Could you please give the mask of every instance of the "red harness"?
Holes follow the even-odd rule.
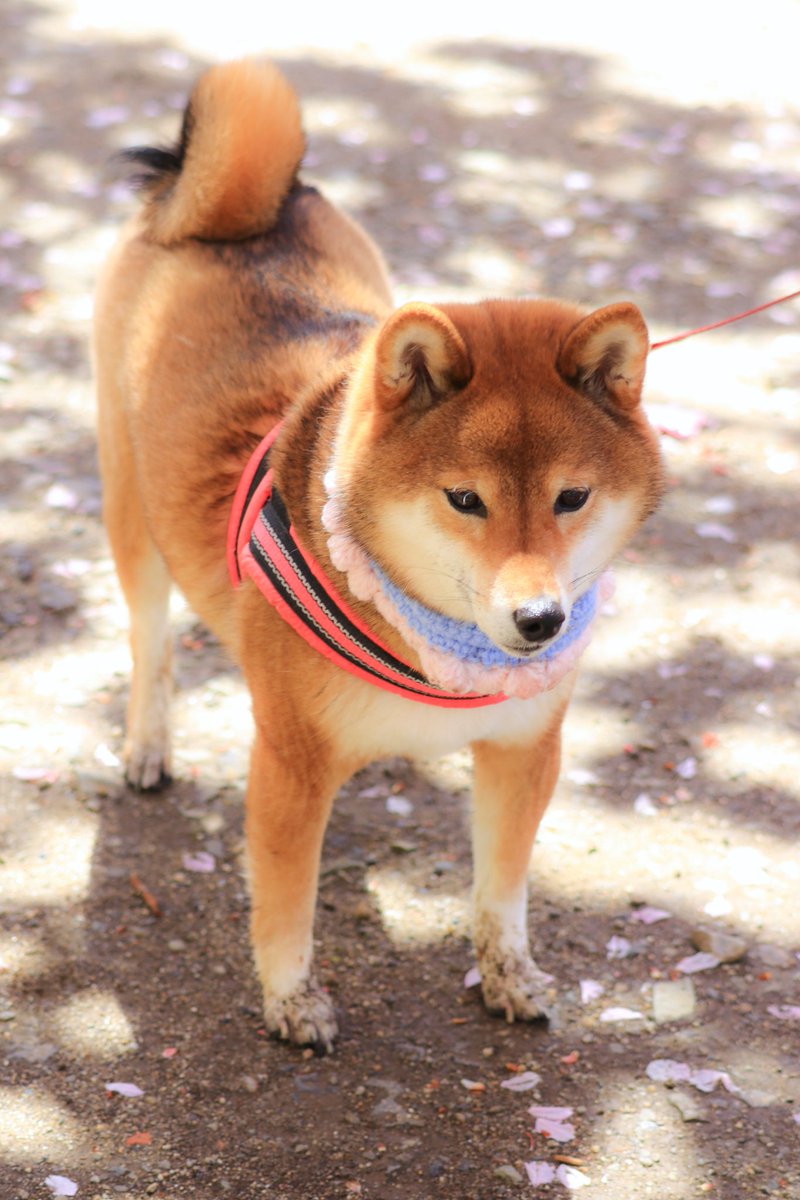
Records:
[[[300,544],[285,507],[273,481],[273,473],[269,465],[269,453],[281,425],[277,426],[263,439],[251,457],[237,487],[228,527],[227,558],[229,573],[234,586],[238,586],[249,577],[279,614],[309,645],[342,668],[379,687],[414,700],[439,707],[472,708],[500,703],[506,696],[452,693],[431,683],[419,671],[398,657],[371,633],[340,596],[311,555]]]

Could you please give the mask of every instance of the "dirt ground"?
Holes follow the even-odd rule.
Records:
[[[100,522],[87,340],[94,273],[131,201],[107,162],[121,146],[171,139],[191,79],[230,43],[228,26],[204,48],[178,23],[171,34],[136,11],[93,21],[89,3],[7,0],[0,11],[0,541],[0,1200],[72,1194],[96,1200],[293,1200],[554,1197],[576,1190],[605,1200],[800,1197],[800,866],[795,849],[800,818],[797,489],[800,460],[800,330],[797,303],[652,355],[649,395],[664,436],[671,486],[662,509],[618,566],[616,595],[588,653],[568,726],[563,775],[532,860],[531,926],[538,962],[553,976],[550,1026],[508,1026],[484,1013],[469,972],[468,760],[377,764],[343,790],[326,840],[317,930],[320,970],[342,1013],[342,1039],[326,1059],[266,1039],[247,944],[247,901],[240,860],[250,713],[240,682],[209,635],[177,604],[177,782],[160,797],[134,795],[122,786],[118,758],[127,685],[125,618]],[[702,28],[662,63],[653,45],[671,26],[635,40],[624,3],[610,7],[595,45],[577,15],[539,30],[532,14],[482,31],[433,17],[412,48],[408,30],[349,38],[342,27],[313,41],[313,21],[287,12],[277,56],[305,98],[310,140],[306,174],[363,221],[385,249],[401,299],[549,293],[596,305],[631,296],[661,338],[800,287],[800,97],[784,51],[798,42],[798,6],[767,0],[731,45],[715,40],[716,64],[702,62]],[[559,1142],[537,1128],[532,1106],[568,1107],[572,1136]],[[276,43],[261,28],[240,36],[243,49],[268,50]],[[107,1083],[135,1084],[141,1096],[107,1089]],[[672,25],[693,13],[678,3]]]

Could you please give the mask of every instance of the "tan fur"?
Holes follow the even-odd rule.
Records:
[[[334,794],[352,772],[382,754],[439,754],[469,743],[475,750],[475,942],[487,1005],[510,1019],[535,1017],[542,1012],[542,980],[528,952],[526,885],[529,852],[558,774],[559,732],[575,673],[536,699],[460,711],[425,707],[356,679],[313,652],[249,582],[234,590],[224,567],[226,523],[237,481],[254,446],[282,416],[286,421],[273,450],[274,474],[299,535],[345,595],[348,584],[331,563],[321,519],[325,474],[332,472],[350,532],[399,584],[449,616],[475,621],[502,649],[530,653],[514,614],[533,600],[569,605],[617,552],[655,503],[662,483],[657,448],[638,403],[648,342],[643,319],[631,304],[591,313],[551,300],[405,306],[394,313],[381,255],[363,231],[295,178],[303,144],[294,94],[274,67],[240,63],[214,69],[201,79],[192,97],[182,150],[149,175],[142,213],[126,229],[104,272],[97,296],[95,351],[105,518],[130,616],[134,672],[128,716],[127,777],[135,787],[155,788],[169,776],[167,599],[172,580],[239,662],[252,695],[255,733],[246,815],[254,951],[269,1029],[293,1042],[331,1045],[337,1025],[329,998],[313,981],[312,938],[317,874],[324,831]],[[401,656],[416,663],[413,653],[371,605],[351,601],[360,618]],[[486,506],[482,517],[453,510],[447,492],[473,489]],[[579,512],[558,509],[564,489],[591,490]]]

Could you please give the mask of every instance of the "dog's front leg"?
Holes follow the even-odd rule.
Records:
[[[527,874],[535,835],[557,780],[560,760],[560,726],[567,700],[560,700],[542,732],[528,743],[480,742],[474,744],[473,854],[474,860],[473,937],[487,1010],[504,1015],[510,1023],[517,1019],[532,1020],[546,1015],[544,995],[548,977],[541,972],[530,955],[527,924]]]
[[[317,983],[312,972],[313,926],[321,848],[333,797],[342,780],[329,769],[325,752],[309,740],[301,747],[294,738],[291,750],[274,748],[262,728],[258,730],[253,748],[247,794],[246,835],[251,894],[251,934],[256,967],[263,988],[265,1021],[270,1032],[299,1045],[310,1044],[330,1052],[338,1028],[331,998]]]

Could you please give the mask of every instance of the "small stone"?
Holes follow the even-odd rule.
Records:
[[[56,614],[61,614],[73,611],[77,606],[78,601],[74,594],[60,584],[51,580],[44,580],[39,584],[38,597],[42,607]]]
[[[791,952],[778,945],[764,943],[760,943],[750,948],[749,957],[766,966],[781,969],[787,969],[795,966],[796,960]]]
[[[391,843],[391,849],[394,853],[401,854],[412,854],[417,848],[416,844],[406,841],[396,840]]]
[[[653,989],[653,1015],[657,1024],[686,1019],[694,1015],[696,1008],[696,996],[693,981],[689,978],[685,977],[679,980],[654,983]]]
[[[693,945],[697,950],[706,952],[711,954],[722,962],[737,962],[747,953],[748,947],[744,940],[717,927],[705,925],[697,927],[691,930],[689,935]]]
[[[15,1020],[17,1014],[12,1010],[4,1010],[0,1012],[0,1022],[9,1022]]]
[[[740,1089],[737,1094],[739,1099],[752,1108],[765,1108],[773,1106],[779,1102],[779,1097],[774,1094],[756,1089]]]
[[[695,1122],[704,1121],[708,1119],[704,1114],[702,1107],[697,1098],[691,1094],[675,1087],[667,1092],[667,1099],[679,1112],[684,1122]]]
[[[522,1184],[523,1178],[519,1171],[511,1164],[504,1164],[494,1169],[494,1176],[504,1181],[514,1184]]]
[[[240,1081],[242,1088],[249,1093],[255,1093],[258,1089],[258,1082],[253,1076],[246,1074],[241,1076]]]
[[[180,952],[186,950],[187,946],[186,942],[179,938],[174,938],[167,941],[168,949],[174,952]]]

